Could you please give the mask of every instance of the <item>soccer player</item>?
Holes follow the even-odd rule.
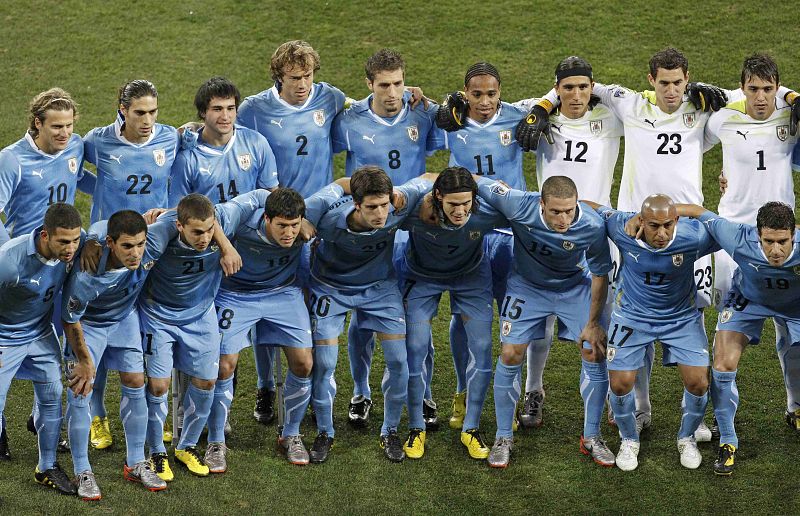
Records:
[[[74,495],[78,491],[55,460],[62,417],[61,401],[62,389],[60,364],[62,351],[51,324],[54,301],[74,263],[74,258],[83,239],[80,215],[72,205],[56,202],[45,211],[43,224],[27,233],[17,236],[0,247],[0,374],[0,422],[5,433],[5,420],[2,413],[5,407],[7,393],[13,378],[32,380],[37,408],[35,422],[38,441],[39,459],[34,476],[36,482],[55,489],[64,494]],[[80,343],[74,349],[76,361],[68,376],[70,388],[76,395],[87,395],[91,390],[91,382],[94,375],[94,364],[86,347]],[[50,114],[49,123],[59,125],[59,116]]]
[[[496,438],[488,458],[489,466],[503,468],[508,466],[513,446],[512,424],[520,389],[518,378],[528,343],[543,337],[548,316],[555,315],[559,321],[559,338],[577,341],[582,359],[580,388],[584,403],[584,427],[579,448],[603,466],[614,465],[614,455],[603,441],[600,431],[600,422],[608,388],[604,351],[606,337],[601,317],[608,290],[608,273],[612,266],[602,219],[588,206],[577,202],[577,190],[573,181],[563,176],[553,176],[542,183],[541,194],[511,189],[501,183],[482,178],[478,182],[478,195],[506,217],[514,233],[514,247],[513,266],[508,278],[506,295],[500,308],[502,350],[495,369],[494,394],[497,424]]]
[[[173,478],[163,441],[163,424],[167,414],[167,393],[173,366],[192,378],[184,398],[184,423],[174,457],[197,476],[208,476],[209,469],[196,447],[213,402],[215,381],[218,375],[219,331],[213,303],[222,275],[220,254],[239,257],[227,239],[263,204],[267,194],[266,190],[254,190],[215,207],[207,197],[196,193],[185,196],[177,206],[177,227],[179,236],[170,241],[165,252],[150,272],[138,301],[148,384],[148,423],[147,440],[155,470],[163,480],[169,481]]]
[[[135,303],[149,272],[165,250],[168,242],[178,235],[174,212],[164,216],[149,228],[140,214],[131,210],[122,210],[113,214],[108,221],[99,221],[90,228],[90,233],[103,242],[98,268],[95,274],[74,269],[67,280],[63,291],[61,311],[67,343],[64,360],[70,365],[75,347],[87,347],[94,363],[104,362],[107,368],[119,371],[121,387],[120,416],[125,432],[127,452],[123,473],[126,480],[140,483],[151,492],[166,489],[166,482],[158,477],[144,453],[148,414],[144,383],[144,367],[138,314]],[[67,421],[75,474],[79,480],[79,495],[86,499],[99,499],[101,495],[88,458],[90,424],[95,424],[88,407],[95,392],[83,397],[67,392]]]
[[[647,347],[656,340],[661,343],[665,357],[664,364],[676,365],[684,385],[681,425],[676,438],[682,466],[691,469],[699,468],[702,458],[693,435],[704,416],[708,398],[708,343],[701,312],[696,309],[696,290],[693,265],[697,259],[720,248],[701,223],[694,219],[679,218],[674,204],[668,196],[657,194],[646,198],[641,207],[641,232],[639,238],[629,237],[625,231],[625,224],[636,214],[612,210],[602,206],[596,209],[604,216],[608,236],[616,244],[623,259],[617,293],[608,331],[606,354],[611,390],[610,399],[622,440],[616,459],[617,466],[624,471],[630,471],[638,467],[639,439],[636,423],[633,387],[637,371],[643,364]]]
[[[403,461],[405,454],[397,429],[406,399],[409,379],[406,346],[406,328],[402,300],[392,262],[392,254],[395,233],[409,211],[431,187],[430,181],[416,179],[397,188],[398,196],[404,199],[403,206],[396,209],[389,205],[394,192],[391,180],[381,168],[368,166],[356,170],[350,181],[352,197],[339,200],[320,216],[309,218],[321,240],[312,257],[309,308],[314,341],[313,402],[319,432],[310,452],[310,462],[320,463],[326,460],[334,439],[332,408],[337,386],[333,377],[338,356],[338,337],[342,331],[346,312],[357,309],[362,329],[377,332],[383,349],[386,368],[382,385],[384,396],[384,419],[381,431],[381,445],[387,458],[394,462]],[[332,185],[307,200],[308,205],[329,199],[337,199],[342,193],[341,187]]]

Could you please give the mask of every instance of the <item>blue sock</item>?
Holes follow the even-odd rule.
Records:
[[[519,375],[521,368],[521,364],[515,365],[507,365],[502,362],[502,358],[498,357],[494,380],[494,392],[496,419],[497,427],[496,438],[503,437],[509,438],[513,437],[512,425],[516,406],[520,396],[521,386]]]
[[[39,458],[38,467],[40,472],[51,469],[56,461],[56,452],[59,439],[62,416],[61,398],[63,393],[63,387],[60,381],[45,383],[34,382],[34,389],[37,406],[37,416],[35,420],[39,451]]]
[[[462,429],[467,430],[479,428],[481,413],[491,380],[492,372],[492,348],[491,321],[484,321],[471,319],[464,322],[464,326],[467,338],[469,360],[466,371],[466,388],[467,392],[466,403],[466,413],[463,424]]]
[[[282,438],[301,434],[299,428],[306,411],[311,398],[311,390],[312,382],[310,377],[298,377],[290,370],[287,372],[284,390],[284,402],[286,415],[282,432]]]
[[[92,394],[90,400],[90,413],[92,417],[99,416],[101,419],[107,417],[106,407],[105,406],[104,401],[107,379],[107,369],[105,365],[105,360],[101,359],[97,367],[92,389]]]
[[[179,442],[177,449],[182,450],[192,446],[196,446],[199,440],[200,435],[208,420],[209,413],[214,400],[214,388],[206,390],[198,388],[190,382],[184,400],[184,420]]]
[[[213,401],[208,418],[208,443],[225,443],[224,427],[228,417],[233,397],[233,377],[222,380],[218,379],[214,387]]]
[[[453,360],[456,377],[456,392],[462,392],[466,391],[466,370],[469,359],[469,355],[466,332],[460,315],[457,314],[452,316],[450,323],[449,337],[450,341],[450,347]]]
[[[714,410],[720,432],[720,445],[725,444],[730,444],[738,448],[738,438],[736,434],[734,423],[736,413],[739,401],[739,395],[736,383],[736,377],[737,371],[727,372],[722,372],[712,368],[712,378],[711,393]]]
[[[584,403],[584,437],[587,438],[600,435],[600,424],[607,394],[609,386],[609,381],[605,360],[596,363],[587,361],[582,359],[582,365],[580,385],[580,390]]]
[[[168,394],[166,393],[160,396],[153,395],[148,391],[146,394],[146,399],[148,410],[147,437],[146,440],[151,454],[158,453],[165,453],[166,449],[163,442],[163,431],[168,412]],[[172,430],[177,433],[177,428]]]
[[[780,364],[782,369],[787,396],[787,410],[792,411],[796,410],[800,408],[800,346],[792,346],[791,340],[788,336],[788,330],[784,321],[773,319],[775,324],[776,340],[776,348]]]
[[[432,333],[429,331],[427,342],[428,343],[427,352],[424,363],[423,376],[425,383],[425,388],[424,399],[429,400],[433,399],[431,387],[434,368],[434,356],[435,350],[434,350]]]
[[[636,428],[635,409],[635,396],[633,390],[622,396],[617,395],[613,391],[609,391],[609,399],[614,411],[615,418],[620,434],[623,439],[629,439],[639,441],[639,436]]]
[[[131,467],[145,459],[144,450],[148,424],[148,411],[144,386],[138,387],[129,387],[121,384],[120,418],[125,434],[127,455],[126,460],[127,465]]]
[[[356,311],[352,312],[347,334],[348,342],[348,354],[350,365],[350,371],[354,383],[353,396],[362,395],[371,400],[371,389],[369,383],[369,378],[375,346],[375,333],[371,330],[363,330],[359,328],[359,324]]]
[[[646,347],[644,362],[637,372],[634,388],[636,411],[650,414],[652,410],[649,394],[650,379],[652,374],[652,370],[655,354],[655,348],[654,343],[650,342]]]
[[[338,357],[338,345],[315,345],[313,350],[314,354],[314,365],[312,371],[312,405],[315,412],[318,431],[327,433],[331,438],[335,435],[332,417],[333,404],[337,389],[334,374]]]
[[[406,327],[407,357],[409,378],[407,391],[408,395],[408,428],[426,429],[423,414],[423,401],[425,393],[424,365],[431,328],[429,321],[420,322],[407,323]]]
[[[707,390],[702,396],[696,396],[684,389],[682,404],[682,416],[681,423],[678,434],[678,439],[693,436],[695,431],[703,419],[708,399],[708,394]]]
[[[384,419],[380,435],[386,435],[391,430],[396,430],[399,424],[403,409],[407,401],[409,376],[406,342],[405,338],[400,339],[386,340],[381,342],[386,366],[382,383],[382,389],[384,397]]]
[[[71,389],[67,389],[67,432],[69,439],[74,471],[75,475],[91,469],[88,457],[89,431],[92,418],[89,410],[90,398],[83,396],[76,396]]]
[[[253,348],[255,365],[258,379],[257,384],[258,389],[267,388],[270,390],[275,390],[275,381],[273,372],[275,359],[274,355],[275,351],[273,346],[261,345],[254,345]]]

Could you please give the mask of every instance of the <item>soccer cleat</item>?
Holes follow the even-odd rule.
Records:
[[[210,473],[220,474],[227,472],[227,465],[226,456],[228,449],[224,443],[215,442],[213,443],[209,443],[204,457],[204,461],[207,466]]]
[[[624,471],[630,471],[635,470],[638,466],[638,455],[640,447],[640,443],[631,439],[622,439],[621,445],[615,461],[618,468]]]
[[[101,450],[110,447],[113,443],[113,438],[110,429],[109,422],[107,417],[102,418],[96,415],[91,422],[90,431],[90,444],[96,449]]]
[[[449,422],[449,426],[454,429],[462,429],[463,423],[466,413],[466,391],[463,392],[456,392],[453,398],[452,407],[452,413]]]
[[[544,392],[537,389],[536,391],[526,392],[522,408],[519,415],[520,424],[525,428],[536,428],[541,426],[543,419],[542,415],[544,396]]]
[[[405,453],[403,449],[403,443],[399,437],[398,432],[394,429],[389,431],[389,433],[380,437],[380,445],[384,452],[384,456],[391,462],[399,463],[403,461],[405,457]]]
[[[31,414],[28,419],[26,425],[27,430],[34,435],[37,435],[37,430],[36,428],[33,414]]]
[[[697,469],[700,465],[702,461],[702,457],[696,443],[696,439],[693,437],[685,437],[677,440],[677,445],[680,456],[681,465],[689,469]],[[710,430],[709,432],[709,441],[710,439]]]
[[[403,449],[407,457],[411,459],[418,459],[423,457],[425,450],[426,431],[418,428],[412,428],[409,432],[409,436],[407,440],[403,445]]]
[[[487,460],[490,467],[497,468],[505,468],[509,465],[511,453],[513,449],[513,439],[505,437],[497,437],[488,456]]]
[[[171,430],[164,429],[163,434],[163,443],[168,444],[172,443],[173,439],[173,434]]]
[[[717,421],[716,416],[714,416],[710,430],[712,435],[712,439],[717,440],[717,442],[720,438],[720,433],[719,426]]]
[[[350,402],[348,412],[348,420],[351,425],[358,427],[364,427],[367,425],[372,403],[371,399],[367,398],[362,395],[358,395],[353,397]]]
[[[182,450],[180,449],[175,449],[175,458],[177,462],[182,464],[194,475],[202,477],[208,476],[209,472],[209,468],[196,447],[192,446]]]
[[[34,476],[35,481],[40,484],[58,490],[61,494],[70,495],[76,495],[77,491],[76,487],[69,479],[66,474],[61,468],[58,463],[54,463],[53,467],[42,472],[39,471],[38,467],[35,469]]]
[[[69,453],[70,451],[70,446],[69,441],[65,438],[59,440],[57,447],[57,452],[60,453]]]
[[[595,463],[605,467],[612,467],[615,463],[615,457],[613,453],[609,448],[600,435],[588,438],[580,437],[580,451],[584,454],[590,456]]]
[[[490,451],[479,432],[477,428],[464,431],[461,434],[461,443],[466,447],[471,458],[476,459],[486,459],[489,455]]]
[[[4,427],[0,433],[0,461],[10,461],[11,459],[10,448],[9,448],[7,432]]]
[[[153,469],[159,477],[166,482],[170,482],[174,479],[174,475],[169,464],[167,453],[153,453],[150,458]]]
[[[91,471],[87,470],[77,475],[73,482],[77,489],[77,496],[86,501],[96,501],[101,499],[101,492],[99,486],[96,481],[95,474]]]
[[[652,424],[651,415],[650,413],[641,412],[637,411],[635,415],[636,423],[637,434],[641,435],[644,430],[649,430]]]
[[[287,458],[288,462],[295,465],[305,465],[309,464],[310,458],[309,453],[304,444],[300,435],[296,435],[278,439],[278,444],[281,450]]]
[[[253,416],[257,422],[264,424],[269,424],[275,419],[274,401],[276,392],[265,387],[257,390],[256,401],[253,414]]]
[[[732,473],[734,468],[736,448],[730,444],[726,443],[720,445],[717,458],[714,463],[713,468],[715,475],[730,476]]]
[[[310,462],[312,463],[319,464],[325,462],[333,445],[334,438],[329,436],[326,432],[320,432],[315,439],[309,454]]]
[[[167,487],[166,481],[159,476],[153,468],[150,461],[144,460],[130,467],[125,463],[123,469],[123,475],[125,479],[132,482],[139,483],[148,490],[153,492],[165,490]]]
[[[710,428],[705,424],[702,420],[694,433],[694,440],[697,442],[710,442],[712,438],[712,432]]]
[[[796,431],[800,431],[800,409],[793,411],[785,411],[785,421],[789,427]]]
[[[438,411],[436,403],[431,399],[424,399],[423,402],[423,416],[427,431],[435,431],[439,429]]]

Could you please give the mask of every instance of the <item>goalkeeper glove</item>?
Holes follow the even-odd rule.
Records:
[[[687,84],[686,93],[690,102],[694,105],[695,109],[705,112],[710,111],[717,111],[726,105],[728,101],[727,96],[723,90],[713,85],[699,82],[691,82]]]
[[[436,126],[449,132],[457,131],[465,126],[469,106],[463,93],[461,92],[454,92],[447,95],[444,101],[437,111],[436,118]]]
[[[544,135],[548,143],[552,145],[554,141],[549,120],[549,114],[546,108],[539,104],[535,104],[527,116],[518,123],[515,133],[515,138],[525,152],[534,151],[537,149],[540,136]]]
[[[791,107],[789,132],[791,136],[795,136],[797,134],[798,126],[800,123],[800,93],[793,91],[788,92],[784,98]]]

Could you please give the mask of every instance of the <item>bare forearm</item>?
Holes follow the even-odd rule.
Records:
[[[592,278],[590,310],[589,315],[589,323],[594,324],[599,324],[602,313],[606,303],[608,291],[608,279],[607,275],[598,276],[593,274]]]

